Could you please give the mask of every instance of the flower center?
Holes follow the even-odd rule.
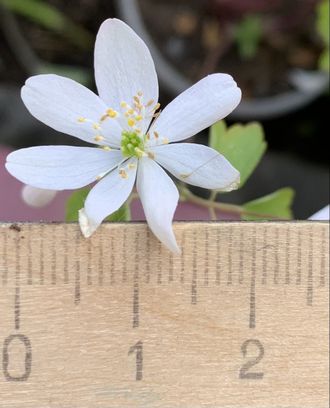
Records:
[[[145,153],[144,152],[144,142],[143,140],[136,132],[132,131],[123,131],[122,133],[121,146],[121,150],[124,157],[130,157],[134,156],[138,158],[142,157]]]

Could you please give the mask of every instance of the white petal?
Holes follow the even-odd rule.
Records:
[[[28,185],[24,185],[22,191],[22,198],[25,203],[29,206],[39,208],[46,206],[52,202],[55,197],[57,193],[57,191],[55,190],[41,189]]]
[[[44,189],[61,190],[79,188],[89,184],[95,180],[97,176],[101,175],[110,170],[115,166],[123,159],[120,151],[115,150],[111,151],[106,151],[98,148],[63,146],[41,146],[17,150],[9,154],[7,157],[6,167],[9,173],[25,184]]]
[[[101,98],[111,107],[115,109],[120,109],[120,103],[124,101],[132,105],[133,98],[138,92],[142,92],[144,103],[152,100],[156,103],[158,100],[158,81],[153,60],[149,50],[143,41],[130,27],[120,20],[114,19],[107,19],[101,26],[98,33],[95,46],[95,75],[98,91]]]
[[[94,124],[98,122],[102,116],[106,112],[107,106],[98,96],[88,89],[80,84],[70,79],[55,75],[38,75],[28,79],[22,89],[21,94],[22,99],[30,113],[37,119],[56,130],[95,144],[94,137],[101,131],[94,128]],[[115,120],[107,120],[106,128],[104,136],[109,136],[109,144],[116,146],[121,134],[121,129]],[[83,118],[87,120],[83,122],[78,120]]]
[[[96,230],[98,228],[99,224],[94,222],[90,219],[87,217],[86,212],[84,208],[83,208],[79,210],[79,223],[81,231],[85,238],[89,238]]]
[[[180,253],[172,227],[173,216],[178,203],[179,195],[177,188],[171,179],[159,165],[153,160],[145,157],[139,160],[139,164],[137,182],[137,188],[148,224],[151,229],[161,242],[166,245],[169,249],[175,253]]]
[[[238,187],[240,180],[240,174],[230,163],[225,157],[217,152],[213,149],[207,146],[190,143],[178,143],[154,147],[152,150],[155,156],[156,161],[180,180],[193,185],[209,189],[215,189],[225,191],[230,191]]]
[[[150,132],[151,136],[155,130],[162,138],[166,138],[172,142],[186,139],[194,135],[225,117],[234,110],[239,103],[241,98],[241,92],[236,83],[230,75],[224,74],[214,74],[204,78],[174,99],[161,113],[159,117],[152,126]]]
[[[81,219],[80,222],[82,231],[85,236],[90,236],[106,217],[110,215],[121,207],[130,195],[134,185],[136,177],[137,163],[137,159],[131,158],[125,162],[122,167],[125,168],[128,177],[124,178],[120,175],[118,169],[113,170],[94,186],[86,198],[84,210],[80,215]],[[127,168],[130,166],[135,168]]]

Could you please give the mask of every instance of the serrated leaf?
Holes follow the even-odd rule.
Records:
[[[211,127],[209,145],[227,158],[232,165],[240,172],[241,178],[240,187],[242,187],[253,172],[263,156],[267,147],[262,126],[258,123],[254,122],[246,125],[242,125],[236,124],[227,129],[225,124],[222,120]]]
[[[294,199],[295,193],[293,189],[286,187],[278,190],[270,194],[252,201],[246,203],[242,206],[248,214],[243,214],[242,217],[243,220],[265,220],[277,218],[278,219],[292,219],[293,216],[291,207]]]
[[[89,192],[91,188],[83,188],[72,193],[68,199],[66,205],[66,218],[65,216],[67,222],[77,222],[79,217],[78,218],[78,213],[80,209],[84,207],[84,203]],[[120,221],[129,221],[131,217],[130,214],[130,210],[129,205],[125,204],[115,212],[105,219],[105,221],[119,222]]]

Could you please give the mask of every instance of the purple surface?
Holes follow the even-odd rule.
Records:
[[[69,191],[59,192],[51,204],[43,208],[33,208],[25,204],[21,197],[21,192],[23,184],[18,181],[7,172],[4,166],[7,154],[12,150],[2,146],[0,149],[0,221],[5,222],[48,221],[64,221],[65,215],[65,204],[67,197],[72,193]],[[208,210],[191,203],[180,203],[175,214],[175,220],[210,220]],[[137,221],[145,219],[140,201],[136,199],[132,205],[132,218]],[[227,219],[238,220],[236,214],[226,214],[218,213],[218,217],[223,220]]]

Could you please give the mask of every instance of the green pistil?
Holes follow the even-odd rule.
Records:
[[[138,134],[134,132],[124,131],[122,132],[121,149],[122,153],[124,157],[130,157],[134,156],[139,158],[140,157],[141,157],[144,151],[144,142]]]

